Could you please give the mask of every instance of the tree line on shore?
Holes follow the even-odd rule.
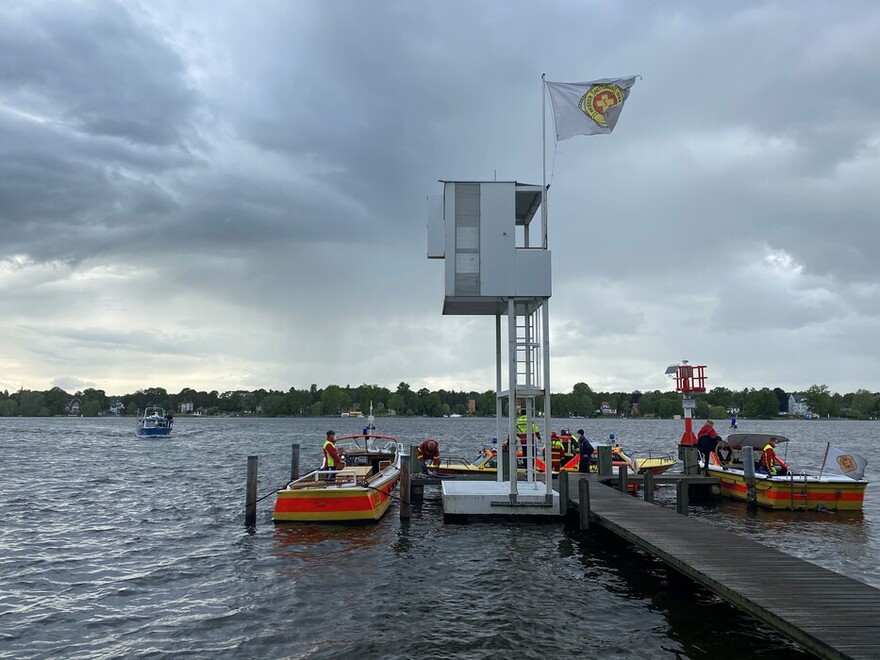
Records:
[[[376,385],[346,386],[330,385],[319,389],[315,383],[307,389],[208,392],[185,388],[175,394],[158,387],[116,396],[91,388],[70,393],[58,387],[45,391],[24,390],[0,392],[0,417],[69,415],[96,416],[112,414],[136,415],[148,405],[158,405],[170,412],[189,412],[207,415],[306,416],[335,416],[356,411],[368,414],[371,404],[376,415],[429,416],[459,415],[494,416],[496,411],[495,390],[483,391],[412,390],[408,383],[402,381],[395,390]],[[671,418],[682,413],[682,395],[673,391],[594,392],[586,383],[576,383],[569,393],[550,394],[553,417],[588,417],[607,415],[628,417]],[[771,418],[795,413],[789,410],[789,394],[780,388],[747,388],[740,390],[717,387],[695,396],[695,418],[724,418],[731,414],[752,418]],[[812,416],[874,419],[880,416],[880,394],[861,389],[847,394],[832,393],[826,385],[813,385],[799,394]],[[538,399],[538,410],[544,402]]]

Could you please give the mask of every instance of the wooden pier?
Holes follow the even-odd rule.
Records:
[[[587,523],[595,522],[655,556],[821,658],[880,659],[880,590],[866,584],[726,531],[718,527],[651,504],[603,484],[596,476],[572,473],[568,475],[569,506],[581,508],[579,491],[588,491],[585,503]],[[587,480],[587,488],[580,486],[580,480]]]

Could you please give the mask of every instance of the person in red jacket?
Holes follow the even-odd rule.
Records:
[[[419,445],[417,449],[417,457],[423,474],[428,474],[428,462],[431,461],[431,466],[435,468],[439,467],[439,458],[440,454],[439,449],[439,443],[434,439],[428,439]]]
[[[720,438],[714,428],[714,420],[708,419],[698,432],[697,437],[697,447],[704,460],[704,469],[708,468],[710,453],[714,451]]]

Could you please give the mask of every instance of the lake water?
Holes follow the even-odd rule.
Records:
[[[177,417],[171,439],[137,439],[132,418],[0,419],[0,658],[210,657],[215,658],[493,658],[497,657],[696,658],[811,657],[780,636],[641,551],[596,527],[582,535],[575,523],[479,522],[456,524],[443,522],[438,489],[430,488],[409,521],[400,521],[396,502],[379,524],[353,527],[306,525],[275,528],[270,519],[274,496],[259,502],[257,530],[248,534],[243,525],[247,455],[259,455],[259,495],[269,494],[289,479],[291,443],[302,445],[302,469],[317,466],[325,430],[359,432],[363,419],[245,419]],[[820,466],[827,441],[869,457],[865,513],[765,512],[746,514],[744,505],[727,501],[691,507],[690,515],[880,588],[880,496],[877,492],[878,462],[873,456],[880,424],[868,422],[764,422],[740,420],[740,432],[772,432],[792,438],[787,459],[793,466]],[[443,455],[470,458],[495,435],[494,419],[378,418],[376,430],[415,445],[428,437],[439,439]],[[606,439],[611,432],[631,452],[665,451],[675,455],[682,421],[558,420],[553,427],[584,428],[591,439]],[[659,505],[674,507],[674,488],[658,490]]]

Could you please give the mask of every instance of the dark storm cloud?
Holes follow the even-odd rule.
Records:
[[[185,66],[176,52],[143,20],[138,21],[124,4],[102,1],[93,3],[36,3],[18,11],[9,7],[3,14],[5,28],[0,44],[0,78],[6,95],[37,114],[45,113],[75,129],[92,135],[117,137],[137,143],[166,146],[178,143],[185,138],[197,99],[187,81]]]
[[[183,61],[152,26],[116,2],[42,4],[0,10],[5,26],[0,39],[0,223],[5,238],[0,254],[24,253],[37,260],[80,260],[93,253],[131,244],[139,230],[175,208],[178,201],[158,176],[170,170],[196,162],[189,145],[198,142],[192,126],[199,99],[190,86]]]

